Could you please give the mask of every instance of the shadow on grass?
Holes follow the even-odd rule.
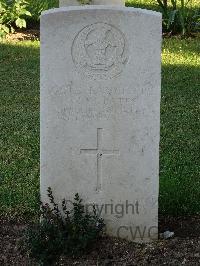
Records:
[[[161,113],[161,132],[160,155],[160,200],[159,204],[160,208],[160,213],[165,214],[179,215],[182,214],[195,214],[200,212],[200,163],[200,151],[200,127],[199,123],[200,119],[200,105],[199,101],[200,97],[200,66],[198,67],[183,65],[164,65],[162,69],[162,90]]]

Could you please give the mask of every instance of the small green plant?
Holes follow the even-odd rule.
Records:
[[[15,31],[15,27],[20,28],[26,28],[26,20],[27,16],[31,16],[31,14],[27,9],[27,4],[26,0],[0,0],[0,37],[3,37],[10,32],[14,32]]]
[[[91,4],[92,0],[78,0],[79,3],[83,5],[87,5]]]
[[[77,255],[85,251],[100,235],[104,227],[104,223],[102,219],[97,216],[95,206],[93,209],[93,213],[89,214],[85,212],[82,201],[77,193],[75,196],[71,211],[67,206],[67,202],[64,198],[60,210],[58,205],[55,201],[53,195],[52,190],[48,187],[48,196],[51,204],[41,204],[41,222],[28,228],[25,237],[25,245],[31,256],[37,260],[42,265],[50,265],[56,262],[62,254],[71,255]]]
[[[187,35],[198,29],[198,27],[200,20],[200,14],[198,10],[194,10],[191,8],[189,8],[189,5],[192,4],[192,0],[157,0],[158,3],[162,11],[163,15],[163,25],[164,31],[167,31],[173,34],[181,33],[183,35]]]

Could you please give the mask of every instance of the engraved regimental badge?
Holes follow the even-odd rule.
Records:
[[[118,75],[121,73],[128,59],[127,56],[128,54],[126,41],[123,33],[118,29],[114,26],[109,24],[103,23],[94,23],[96,24],[89,25],[85,27],[78,33],[74,39],[72,46],[72,59],[78,70],[78,71],[91,78],[98,79],[108,79]]]

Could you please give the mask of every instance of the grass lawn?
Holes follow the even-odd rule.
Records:
[[[163,44],[162,88],[161,121],[160,186],[160,213],[178,215],[189,213],[195,214],[200,212],[200,116],[200,38],[184,40],[173,38],[164,40]],[[0,91],[0,130],[1,134],[0,143],[0,214],[6,214],[32,216],[38,214],[39,188],[39,42],[24,41],[15,43],[5,42],[0,44],[0,78],[1,82]]]
[[[175,39],[165,39],[163,45],[162,64],[162,87],[161,118],[160,173],[160,212],[166,214],[171,214],[175,215],[200,213],[200,55],[200,38],[185,40],[179,40]]]
[[[24,41],[16,43],[1,43],[0,48],[0,203],[0,213],[16,215],[20,214],[29,215],[35,214],[38,209],[39,181],[39,42]]]
[[[161,214],[177,215],[194,214],[200,213],[200,56],[200,36],[194,39],[182,40],[178,38],[165,39],[163,43],[162,63],[162,86],[160,164],[160,200],[159,205]],[[39,41],[7,42],[0,42],[0,203],[0,214],[16,216],[37,217],[39,204],[39,45]],[[127,5],[156,9],[155,0],[128,0]],[[199,7],[198,0],[192,2]]]

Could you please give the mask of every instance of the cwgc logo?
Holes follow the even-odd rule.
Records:
[[[76,66],[80,72],[92,78],[97,79],[106,79],[114,77],[122,72],[123,68],[127,61],[127,54],[128,54],[126,41],[124,36],[122,32],[114,26],[104,23],[95,23],[84,28],[77,34],[73,42],[72,47],[72,58]]]

